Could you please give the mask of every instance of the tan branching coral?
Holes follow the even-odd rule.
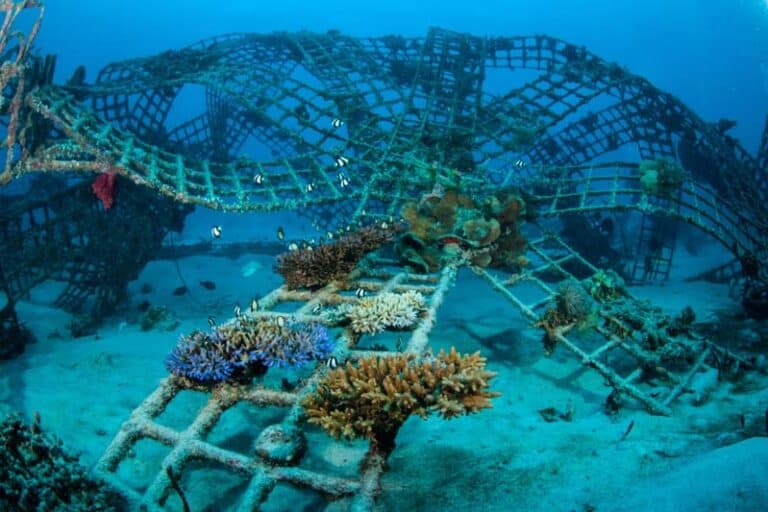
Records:
[[[347,363],[344,367],[328,372],[318,384],[316,390],[302,401],[309,422],[318,425],[333,437],[350,439],[365,438],[372,442],[371,449],[385,456],[394,448],[397,431],[412,414],[425,418],[434,412],[446,419],[477,412],[491,406],[490,399],[499,394],[488,390],[490,381],[496,374],[485,369],[486,360],[477,353],[461,356],[453,347],[449,353],[441,351],[436,357],[430,356],[418,361],[412,355],[400,354],[389,357],[371,357],[360,360],[357,366]]]
[[[357,333],[367,333],[371,334],[389,329],[407,329],[416,323],[419,317],[426,309],[426,302],[424,296],[419,292],[410,290],[404,293],[385,292],[371,297],[365,297],[354,303],[343,304],[337,309],[337,313],[350,322],[352,330]]]
[[[287,252],[279,256],[274,270],[284,277],[286,286],[290,289],[304,288],[313,289],[320,288],[334,281],[346,280],[350,273],[364,256],[392,240],[401,227],[397,224],[383,226],[368,226],[344,236],[332,243],[322,245],[312,248],[305,248]]]

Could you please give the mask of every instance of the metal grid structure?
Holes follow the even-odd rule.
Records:
[[[369,511],[380,488],[380,478],[385,468],[385,462],[380,455],[367,454],[357,479],[329,476],[330,471],[315,470],[303,468],[300,460],[296,466],[276,465],[262,459],[254,453],[244,454],[221,448],[206,441],[206,436],[214,427],[226,410],[242,402],[253,408],[272,406],[283,408],[285,412],[280,427],[286,429],[296,426],[302,419],[301,397],[313,390],[325,366],[319,365],[297,388],[289,392],[279,387],[223,384],[213,387],[197,386],[177,377],[167,377],[130,416],[97,464],[96,472],[114,485],[137,506],[142,505],[150,509],[162,506],[173,492],[167,469],[181,478],[190,459],[201,460],[246,476],[250,481],[237,506],[237,510],[255,510],[266,501],[277,482],[286,482],[298,487],[310,489],[332,499],[349,497],[352,510]],[[359,275],[351,281],[349,290],[330,285],[316,292],[290,291],[281,286],[259,300],[263,309],[245,314],[259,318],[272,318],[290,315],[295,318],[320,322],[333,329],[338,329],[327,313],[311,313],[318,304],[327,311],[337,305],[355,300],[354,292],[359,286],[373,295],[385,292],[419,291],[427,300],[427,309],[409,334],[403,350],[420,356],[427,347],[428,337],[435,323],[435,316],[446,292],[453,285],[456,269],[448,266],[439,274],[425,275],[402,272],[395,262],[378,261],[375,271]],[[153,481],[141,491],[128,487],[114,473],[134,445],[144,438],[170,446],[170,451],[155,470]],[[157,419],[181,391],[195,388],[210,395],[208,400],[185,429],[175,430],[161,424]],[[334,354],[339,361],[354,360],[372,355],[386,357],[396,352],[358,348],[366,342],[349,327],[339,329],[337,347]],[[290,305],[291,311],[282,311],[286,304]],[[260,432],[254,432],[254,440]]]
[[[660,324],[661,313],[653,310],[626,290],[622,290],[622,297],[617,302],[597,299],[597,322],[591,327],[599,336],[595,339],[582,333],[569,337],[565,328],[552,334],[558,343],[574,354],[582,365],[599,373],[615,393],[636,399],[649,413],[667,415],[672,413],[671,404],[686,388],[695,374],[716,361],[737,360],[747,368],[752,367],[750,363],[709,340],[696,336],[666,336],[662,343],[675,358],[666,358],[658,352],[644,347],[644,339],[658,334],[649,332],[648,326]],[[532,260],[531,268],[520,273],[504,277],[483,269],[475,269],[483,278],[522,314],[534,323],[543,317],[545,308],[554,302],[558,289],[552,283],[590,283],[600,271],[577,253],[554,233],[542,231],[528,243]],[[623,309],[637,312],[638,318],[644,318],[642,323],[634,325],[618,315],[619,305]],[[694,354],[696,359],[688,361],[686,357]]]
[[[454,170],[477,178],[488,186],[524,184],[542,168],[581,165],[619,154],[645,159],[664,157],[681,161],[695,183],[712,188],[721,203],[740,212],[760,229],[766,226],[764,156],[752,157],[718,125],[707,124],[673,97],[654,88],[649,82],[576,46],[547,36],[482,38],[433,28],[425,38],[388,37],[355,39],[338,33],[244,34],[212,38],[180,50],[107,65],[92,86],[71,81],[66,87],[49,85],[30,92],[25,103],[35,118],[55,127],[63,137],[50,142],[7,172],[73,170],[114,171],[177,200],[224,210],[300,210],[333,226],[337,211],[379,213],[392,210],[398,194],[369,203],[370,195],[381,193],[370,184],[387,182],[386,191],[423,194],[430,176],[419,169]],[[643,219],[630,272],[633,283],[668,278],[677,231],[651,219]],[[171,127],[167,121],[186,91],[203,93],[204,111]],[[497,92],[489,76],[515,83],[515,70],[536,71],[536,78],[518,87]],[[422,187],[405,186],[419,172]],[[643,199],[665,208],[665,201],[652,197]],[[621,208],[642,200],[635,195]],[[339,157],[347,158],[350,165],[338,166]],[[333,127],[333,118],[345,122],[343,127]],[[533,164],[521,170],[519,162]],[[255,175],[265,179],[254,185]]]
[[[380,456],[368,452],[363,460],[355,461],[357,477],[338,477],[328,470],[303,468],[301,460],[289,465],[264,460],[252,451],[246,454],[229,450],[208,442],[206,437],[228,409],[242,402],[253,408],[272,406],[286,410],[278,427],[286,431],[301,424],[303,414],[299,403],[302,397],[313,390],[326,367],[320,363],[292,392],[264,382],[250,385],[223,384],[210,388],[173,376],[166,378],[131,415],[107,449],[97,465],[97,473],[114,485],[135,504],[151,509],[165,505],[175,491],[167,468],[179,479],[183,478],[185,467],[191,460],[200,460],[245,477],[249,482],[237,503],[236,510],[255,510],[268,501],[270,493],[279,482],[314,491],[330,499],[348,499],[351,511],[372,511],[386,464]],[[605,400],[633,398],[651,414],[672,415],[672,403],[686,388],[696,373],[724,361],[738,361],[743,369],[751,368],[751,363],[717,344],[696,335],[667,336],[663,341],[669,353],[695,356],[667,357],[644,346],[644,339],[649,333],[644,325],[632,325],[620,315],[617,303],[598,303],[595,337],[556,332],[558,344],[575,355],[581,365],[600,374],[612,391]],[[429,348],[429,336],[446,293],[454,283],[458,267],[450,264],[438,274],[413,274],[401,271],[398,262],[378,260],[371,271],[357,274],[344,290],[330,285],[316,292],[276,289],[262,299],[263,310],[247,314],[264,318],[289,315],[295,318],[322,322],[331,329],[338,328],[327,311],[340,303],[356,301],[353,291],[360,287],[372,295],[384,292],[419,291],[428,298],[428,310],[408,334],[403,349],[420,358]],[[529,270],[513,275],[477,268],[472,268],[524,317],[534,322],[540,318],[545,307],[553,302],[558,282],[586,282],[600,271],[553,234],[539,229],[530,242],[531,265]],[[129,488],[117,474],[118,466],[126,461],[131,448],[144,438],[171,448],[153,470],[154,479],[141,489]],[[157,419],[183,390],[197,390],[206,393],[207,401],[183,429],[170,428]],[[345,327],[338,336],[339,343],[334,355],[341,361],[357,359],[371,355],[387,357],[397,353],[393,347],[366,347],[366,338]],[[620,306],[654,321],[655,312],[626,291]],[[580,279],[575,274],[588,276]]]

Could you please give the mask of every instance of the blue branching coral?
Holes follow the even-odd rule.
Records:
[[[322,325],[314,323],[294,322],[287,323],[283,328],[274,323],[261,322],[257,329],[253,347],[249,352],[250,357],[258,358],[266,367],[289,367],[298,368],[314,360],[324,360],[329,356],[334,347],[334,342],[327,330]]]
[[[242,350],[236,349],[228,345],[222,333],[218,331],[207,333],[200,331],[194,331],[191,335],[180,337],[176,346],[166,359],[165,363],[168,370],[175,375],[186,377],[198,382],[219,382],[228,380],[246,368],[246,362],[242,357]]]
[[[222,326],[209,333],[198,331],[180,338],[174,350],[166,359],[166,366],[171,373],[203,383],[214,383],[233,380],[240,380],[262,374],[270,367],[298,368],[314,360],[322,360],[328,357],[333,350],[334,342],[327,330],[320,324],[304,322],[278,322],[270,320],[256,320],[242,319],[235,324]]]

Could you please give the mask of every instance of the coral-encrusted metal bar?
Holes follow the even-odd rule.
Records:
[[[694,362],[681,372],[679,361],[665,361],[659,354],[642,346],[640,341],[648,334],[643,326],[639,329],[630,327],[613,312],[615,304],[602,303],[596,298],[599,322],[592,326],[594,330],[605,338],[605,343],[596,349],[585,350],[580,343],[578,334],[567,336],[567,329],[560,329],[550,335],[556,338],[557,343],[576,355],[581,364],[596,371],[605,378],[612,388],[637,400],[652,414],[668,415],[672,413],[670,406],[697,371],[706,366],[707,359],[713,351],[721,353],[725,350],[710,341],[682,336],[667,339],[668,344],[678,344],[686,350],[701,354]],[[585,260],[560,239],[549,232],[530,242],[529,248],[536,257],[537,267],[505,280],[498,277],[485,269],[475,271],[527,318],[536,323],[541,317],[546,306],[554,303],[557,291],[541,278],[546,275],[551,282],[555,275],[560,282],[587,283],[595,279],[600,271]],[[606,356],[618,349],[631,356],[635,362],[635,369],[623,377],[611,365]],[[642,379],[649,368],[666,380],[670,391],[658,397],[658,389],[644,391]],[[532,284],[541,292],[533,302],[522,300],[514,292],[514,288],[524,282]],[[623,306],[640,312],[644,310],[640,301],[624,289],[620,301]],[[589,278],[577,279],[565,264],[578,262],[583,273],[588,273]]]

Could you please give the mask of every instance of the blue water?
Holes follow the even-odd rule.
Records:
[[[57,78],[67,78],[78,64],[94,70],[112,61],[153,54],[224,33],[338,29],[352,36],[375,36],[395,33],[410,36],[425,35],[427,28],[433,26],[480,35],[515,35],[548,34],[587,48],[604,59],[614,61],[653,82],[657,87],[677,95],[705,119],[733,118],[740,122],[733,132],[749,148],[756,148],[768,103],[768,7],[764,0],[695,0],[619,2],[608,0],[563,1],[481,0],[472,2],[423,0],[418,2],[306,1],[255,2],[234,0],[214,3],[202,0],[180,2],[72,0],[54,0],[47,3],[48,16],[38,42],[40,49],[58,54]]]

